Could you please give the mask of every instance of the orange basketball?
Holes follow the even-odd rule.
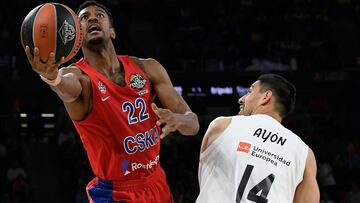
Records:
[[[65,5],[58,3],[46,3],[38,6],[29,12],[22,23],[21,30],[21,40],[23,47],[29,46],[31,53],[33,54],[34,47],[39,47],[39,54],[41,61],[46,62],[51,51],[54,52],[56,61],[59,61],[61,57],[65,57],[65,62],[74,57],[81,47],[82,36],[81,31],[80,22],[74,11]]]

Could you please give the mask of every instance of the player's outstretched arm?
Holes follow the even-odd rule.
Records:
[[[309,147],[309,151],[307,159],[305,168],[302,182],[299,184],[296,190],[294,199],[293,203],[319,203],[320,201],[320,194],[319,189],[316,178],[317,170],[316,162],[315,157],[313,152]]]
[[[170,79],[169,75],[160,63],[153,59],[139,59],[139,60],[143,66],[145,72],[154,86],[155,91],[163,107],[164,108],[157,108],[155,104],[152,105],[152,108],[159,118],[158,125],[163,125],[161,138],[165,137],[165,136],[171,132],[178,131],[184,135],[196,135],[199,129],[199,123],[198,118],[196,114],[192,112],[190,108],[181,95],[178,94],[175,90]]]
[[[31,65],[33,70],[40,75],[41,79],[44,80],[59,97],[63,101],[71,119],[74,120],[81,120],[85,118],[88,114],[90,110],[91,102],[91,87],[89,78],[84,75],[78,67],[72,66],[62,68],[59,70],[59,66],[63,63],[64,59],[62,58],[59,62],[55,62],[55,53],[50,53],[48,61],[44,63],[40,60],[39,56],[39,52],[38,48],[34,48],[34,58],[32,55],[28,46],[26,46],[25,51],[28,59]]]
[[[81,71],[75,67],[63,68],[59,70],[59,66],[63,63],[64,59],[63,57],[59,62],[55,62],[55,56],[54,52],[50,53],[48,61],[44,63],[40,60],[39,53],[39,49],[35,46],[34,53],[34,58],[30,52],[30,48],[26,45],[25,51],[28,59],[34,71],[39,74],[40,78],[50,85],[51,89],[55,91],[61,99],[65,102],[71,102],[77,99],[80,94],[82,90],[82,87],[80,83],[79,76],[81,75]]]

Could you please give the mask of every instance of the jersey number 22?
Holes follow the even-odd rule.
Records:
[[[139,121],[141,122],[148,119],[149,118],[149,114],[147,113],[146,104],[146,103],[143,98],[140,97],[135,100],[134,104],[128,101],[125,101],[122,105],[122,111],[124,112],[128,112],[128,121],[129,125],[131,125],[139,122]],[[140,111],[138,116],[134,115],[135,111],[135,109],[139,109],[140,107]]]

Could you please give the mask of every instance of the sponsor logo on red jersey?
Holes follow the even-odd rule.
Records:
[[[133,162],[131,163],[130,164],[128,160],[123,160],[122,163],[122,171],[124,176],[125,176],[131,173],[141,169],[148,170],[150,169],[159,163],[159,160],[160,158],[158,154],[153,160],[151,160],[147,163],[146,164]],[[129,167],[130,165],[130,169]]]
[[[129,173],[130,175],[130,171],[128,171],[129,161],[127,160],[123,160],[122,163],[122,171],[124,176],[128,175]]]

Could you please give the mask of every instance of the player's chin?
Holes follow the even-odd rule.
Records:
[[[88,36],[87,40],[88,44],[94,45],[101,44],[104,42],[104,38],[101,36]]]
[[[248,116],[246,115],[248,115],[244,108],[240,108],[239,113],[238,111],[238,115]]]

